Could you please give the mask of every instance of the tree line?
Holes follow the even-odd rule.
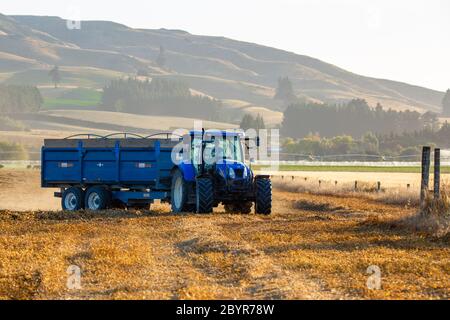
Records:
[[[30,112],[39,111],[43,103],[43,99],[40,92],[37,87],[30,86],[10,85],[4,85],[0,84],[0,113]]]
[[[159,78],[143,81],[136,79],[131,78],[127,79],[112,80],[109,85],[104,88],[101,102],[101,106],[106,110],[113,111],[152,115],[166,115],[186,117],[195,117],[212,120],[216,118],[222,106],[220,101],[206,96],[194,95],[191,92],[188,85],[181,81]]]
[[[370,132],[368,132],[360,138],[354,138],[348,135],[337,136],[330,138],[325,138],[311,134],[301,139],[295,140],[291,138],[285,139],[282,146],[283,148],[283,153],[293,154],[305,156],[316,156],[357,155],[379,155],[379,142],[377,136]],[[334,159],[338,161],[342,159]]]
[[[381,150],[391,150],[395,152],[402,148],[407,148],[416,152],[420,152],[420,147],[424,145],[438,146],[442,148],[450,148],[450,124],[446,121],[439,129],[425,128],[421,130],[416,130],[412,132],[405,132],[394,134],[395,133],[379,135],[378,137]]]
[[[298,138],[302,138],[310,134],[316,134],[323,137],[331,137],[343,135],[358,137],[369,131],[375,133],[395,133],[410,132],[427,128],[435,128],[438,124],[437,115],[430,112],[423,114],[413,111],[396,111],[391,109],[385,110],[379,103],[375,109],[371,109],[365,100],[359,99],[355,99],[345,104],[337,105],[310,103],[300,103],[292,104],[284,111],[284,119],[281,128],[281,132],[285,137]]]
[[[26,149],[23,145],[15,143],[0,141],[0,160],[28,160],[29,155]]]
[[[300,139],[285,138],[283,142],[283,153],[296,154],[306,156],[354,155],[358,155],[358,159],[362,159],[361,155],[374,156],[389,156],[405,157],[405,160],[416,160],[420,158],[420,153],[422,145],[438,146],[442,148],[450,148],[450,124],[446,122],[439,128],[435,129],[428,127],[410,132],[383,134],[375,134],[371,132],[367,132],[358,139],[348,135],[341,135],[329,138],[321,137],[318,135],[310,134]]]

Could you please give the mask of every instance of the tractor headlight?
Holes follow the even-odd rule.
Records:
[[[234,169],[232,167],[228,167],[228,177],[232,179],[235,179],[236,177],[236,175]]]

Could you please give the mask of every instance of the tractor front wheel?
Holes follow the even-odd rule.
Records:
[[[209,178],[197,178],[196,189],[196,209],[197,213],[205,213],[205,214],[213,212],[214,200],[214,193],[212,180]]]
[[[266,178],[256,179],[255,185],[256,197],[255,206],[255,210],[256,214],[270,215],[272,211],[272,184],[270,179]]]

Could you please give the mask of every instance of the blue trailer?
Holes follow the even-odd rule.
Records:
[[[272,186],[269,176],[254,175],[250,167],[245,164],[244,157],[247,140],[242,133],[222,131],[204,131],[198,132],[192,131],[184,136],[176,137],[168,133],[144,137],[132,134],[116,134],[102,137],[94,135],[74,136],[63,139],[46,139],[42,151],[41,183],[43,188],[59,188],[61,192],[55,192],[55,197],[60,197],[63,210],[74,211],[86,209],[96,211],[112,208],[132,208],[149,209],[150,205],[157,199],[171,204],[174,213],[186,212],[211,213],[214,207],[223,204],[227,212],[250,213],[254,203],[255,213],[267,215],[271,213],[272,201]],[[211,156],[205,160],[206,155]]]

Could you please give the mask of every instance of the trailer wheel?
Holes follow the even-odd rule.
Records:
[[[213,211],[214,200],[214,196],[212,180],[208,178],[198,178],[196,188],[196,209],[197,213],[212,213]]]
[[[94,186],[89,188],[86,192],[85,199],[85,208],[89,210],[96,211],[104,210],[110,207],[112,203],[111,194],[106,188],[98,186]]]
[[[256,179],[255,185],[256,193],[255,210],[256,214],[270,215],[272,210],[272,185],[271,180],[266,178]]]
[[[84,209],[84,192],[81,188],[77,187],[72,187],[65,190],[62,196],[61,205],[62,203],[62,209],[65,211],[77,211],[83,209]]]
[[[178,213],[185,212],[187,208],[187,204],[186,204],[188,197],[188,187],[186,182],[181,171],[177,169],[172,176],[171,199],[171,208],[173,213]]]

